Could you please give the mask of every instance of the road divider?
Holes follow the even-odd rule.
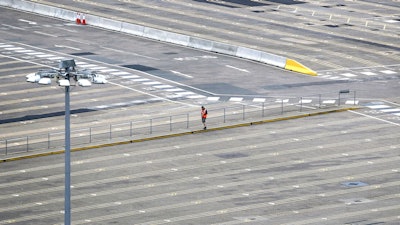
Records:
[[[294,60],[290,59],[286,59],[286,63],[285,68],[286,70],[290,70],[296,72],[306,74],[313,76],[317,76],[317,73],[311,69]]]
[[[210,51],[211,51],[213,45],[213,41],[208,40],[200,38],[194,37],[190,37],[188,45],[188,47],[190,47],[203,50]]]
[[[278,67],[283,69],[313,76],[317,76],[317,73],[311,69],[292,59],[262,51],[252,49],[244,47],[229,44],[176,33],[164,30],[119,21],[118,18],[112,19],[89,14],[81,19],[81,17],[77,18],[77,12],[69,10],[34,2],[30,2],[22,0],[1,0],[0,5],[24,11],[36,13],[47,16],[73,21],[79,24],[86,24],[111,30],[130,34],[151,39],[207,51],[238,57],[255,61]]]

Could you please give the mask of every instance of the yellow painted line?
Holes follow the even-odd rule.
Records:
[[[75,148],[71,149],[71,152],[74,152],[86,150],[93,149],[123,145],[141,142],[155,140],[163,139],[193,134],[222,130],[235,128],[256,125],[275,122],[281,121],[301,118],[326,114],[330,113],[341,112],[359,109],[359,107],[351,107],[349,108],[345,108],[318,112],[285,117],[282,117],[264,120],[244,123],[232,125],[218,127],[205,130],[198,130],[172,134],[163,135],[133,140],[124,141],[102,144],[83,147]],[[5,159],[1,159],[0,162],[1,163],[39,157],[59,154],[63,154],[65,150],[57,150],[59,151],[54,151],[23,156],[14,157]]]

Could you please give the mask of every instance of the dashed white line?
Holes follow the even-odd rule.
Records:
[[[389,70],[383,70],[385,71],[380,71],[381,73],[388,74],[396,74],[397,72]]]
[[[168,85],[156,85],[152,87],[154,87],[160,89],[174,88],[172,87],[174,86]]]
[[[178,75],[189,78],[193,78],[194,77],[189,75],[176,71],[170,70],[171,72],[177,75]]]
[[[128,72],[121,71],[117,72],[113,72],[109,74],[116,75],[127,75],[131,73]]]
[[[50,34],[42,32],[36,31],[33,32],[39,34],[46,36],[55,37],[59,37],[56,35]]]
[[[81,49],[69,46],[59,45],[54,45],[55,47],[62,48],[66,48],[79,51],[80,49],[81,51]]]
[[[140,78],[140,76],[138,75],[127,75],[125,76],[121,76],[121,78],[128,79]]]
[[[231,97],[229,100],[229,101],[238,102],[243,100],[243,98],[241,97]]]
[[[361,72],[359,73],[369,76],[373,76],[378,74],[371,72],[370,72]]]
[[[391,108],[391,106],[385,105],[371,105],[366,107],[369,107],[367,108],[376,109],[384,109]]]
[[[248,70],[235,67],[230,65],[226,65],[226,67],[241,71],[243,72],[250,73]]]
[[[221,98],[219,97],[208,97],[207,100],[210,101],[217,101]]]

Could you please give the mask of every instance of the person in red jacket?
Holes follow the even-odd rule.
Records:
[[[206,120],[208,113],[204,106],[201,106],[201,117],[204,128],[202,129],[206,130],[207,129],[206,124]]]

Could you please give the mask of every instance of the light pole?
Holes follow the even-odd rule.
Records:
[[[70,152],[70,91],[69,78],[70,78],[69,74],[67,74],[66,79],[68,81],[66,86],[65,87],[65,191],[64,212],[65,210],[64,219],[64,224],[66,225],[70,225],[71,223],[71,191],[70,189],[71,185],[70,172],[71,174]]]
[[[35,74],[31,74],[27,75],[27,81],[29,82],[42,84],[46,85],[51,84],[51,78],[56,78],[60,87],[65,87],[65,191],[64,195],[65,199],[64,204],[64,225],[70,225],[71,223],[71,162],[70,158],[71,154],[70,131],[70,88],[71,84],[70,79],[72,76],[78,85],[86,87],[87,86],[91,86],[91,82],[96,83],[107,83],[107,80],[101,75],[97,75],[95,71],[86,70],[78,71],[75,69],[76,65],[74,60],[73,59],[69,60],[64,60],[59,63],[59,70],[52,69],[46,70],[41,70]]]

